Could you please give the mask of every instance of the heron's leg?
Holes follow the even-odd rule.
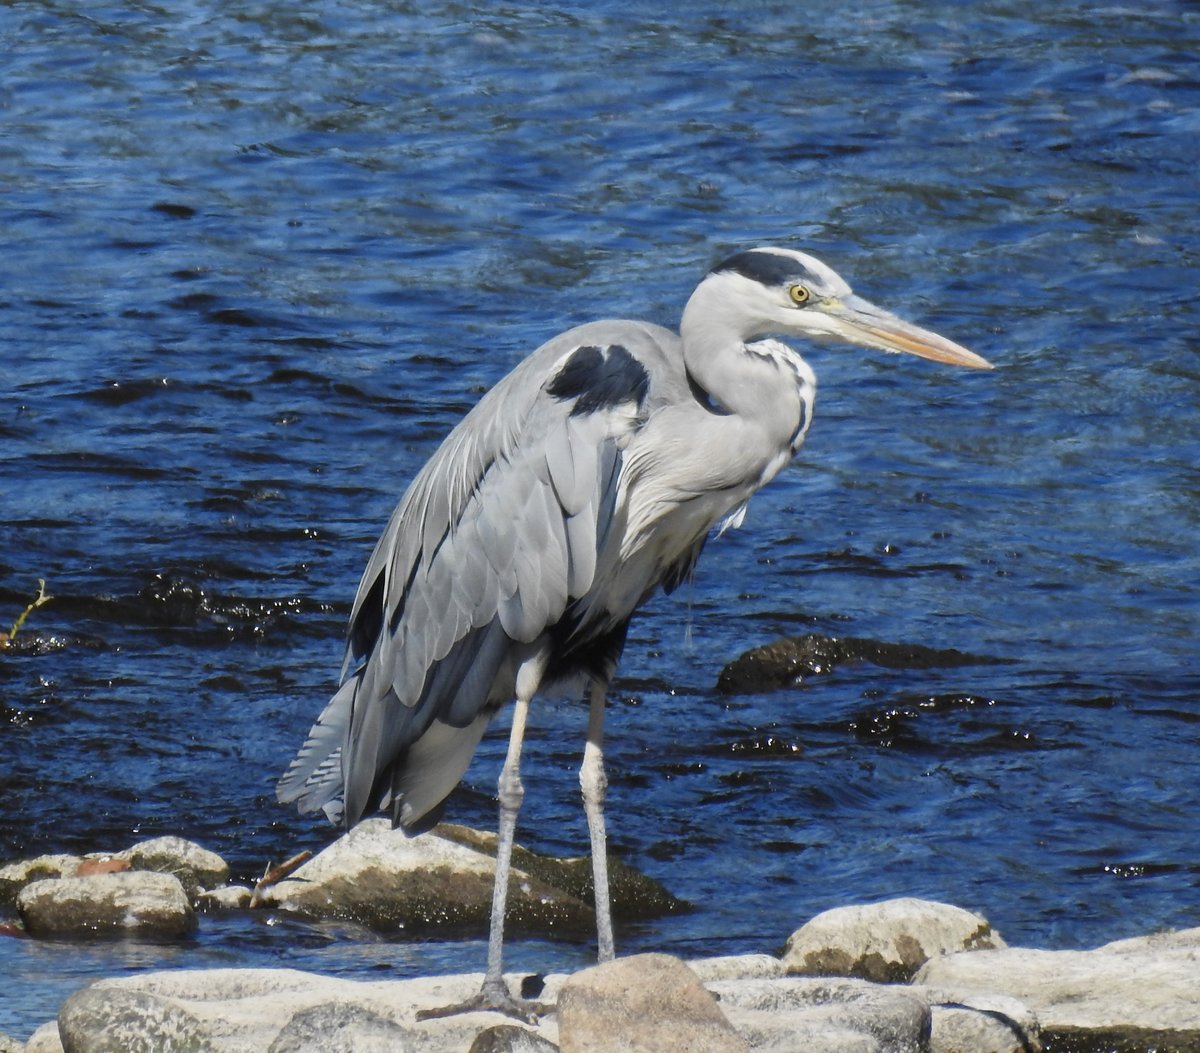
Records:
[[[511,856],[517,817],[524,793],[519,771],[520,757],[531,698],[518,696],[514,709],[508,750],[498,783],[499,817],[494,889],[489,935],[487,967],[483,984],[478,994],[462,1003],[417,1012],[417,1020],[429,1019],[482,1010],[495,1010],[529,1023],[535,1023],[538,1013],[545,1011],[547,1007],[534,1003],[524,1003],[513,997],[503,979],[502,962],[504,927]]]
[[[498,781],[499,815],[495,877],[489,935],[487,965],[483,991],[485,995],[511,999],[502,977],[503,938],[512,847],[515,835],[516,821],[524,795],[524,788],[520,778],[520,760],[530,700],[518,697],[514,709],[507,755]]]
[[[607,779],[603,758],[603,731],[607,685],[602,682],[592,682],[590,693],[588,731],[580,773],[580,783],[590,835],[594,882],[594,902],[597,925],[598,961],[605,962],[615,957],[607,863],[606,829],[603,810],[607,787]]]

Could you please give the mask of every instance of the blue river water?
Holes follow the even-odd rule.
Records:
[[[1200,253],[1200,17],[1194,5],[869,0],[858,5],[558,3],[142,4],[15,0],[0,7],[0,624],[15,619],[43,579],[51,596],[0,658],[0,861],[55,851],[115,850],[157,834],[183,834],[225,855],[240,881],[335,832],[274,803],[273,785],[336,682],[348,607],[369,549],[408,479],[477,397],[548,335],[597,316],[638,317],[670,325],[705,269],[735,249],[774,243],[814,251],[871,299],[974,348],[998,366],[987,375],[831,346],[804,352],[821,379],[815,423],[800,458],[752,503],[744,527],[710,544],[692,586],[651,602],[633,628],[608,718],[612,843],[697,909],[618,933],[619,949],[698,954],[777,950],[794,927],[824,908],[900,895],[935,897],[983,912],[1011,943],[1072,948],[1200,921],[1200,311],[1197,294]],[[23,1038],[88,980],[146,968],[277,965],[372,977],[482,968],[481,940],[383,941],[360,932],[304,926],[265,913],[204,921],[186,946],[44,944],[0,935],[0,1030]],[[989,661],[949,668],[845,666],[773,693],[722,695],[715,684],[726,662],[783,634],[812,633],[958,649]],[[577,703],[547,700],[533,714],[520,840],[571,855],[587,850],[576,779],[586,714]],[[483,745],[448,818],[490,828],[505,731],[498,723]],[[585,965],[592,946],[516,939],[508,964],[543,971]]]

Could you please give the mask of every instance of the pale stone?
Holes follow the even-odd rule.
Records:
[[[785,976],[786,970],[783,961],[768,954],[747,954],[711,957],[702,959],[688,960],[687,964],[704,984],[717,980],[756,979]]]
[[[837,908],[819,914],[789,936],[783,960],[789,974],[854,976],[879,982],[907,982],[927,959],[943,953],[980,948],[1003,948],[1005,943],[982,916],[951,905],[911,898],[901,898],[868,905]]]
[[[1119,1048],[1164,1045],[1181,1049],[1200,1049],[1200,957],[1193,937],[1183,936],[1128,941],[1091,951],[1011,949],[954,954],[929,960],[919,973],[916,982],[937,988],[943,995],[968,1004],[976,996],[1002,994],[1027,1005],[1036,1015],[1047,1046],[1089,1043]]]
[[[558,1000],[559,1045],[563,1053],[592,1053],[601,1049],[609,1053],[670,1053],[691,1049],[714,1053],[749,1053],[749,1046],[736,1032],[694,973],[680,960],[664,954],[642,954],[609,962],[575,973],[560,989]]]
[[[222,857],[186,839],[175,836],[165,836],[138,843],[118,856],[128,859],[134,869],[169,873],[177,877],[193,901],[200,892],[223,885],[229,878],[230,868]]]
[[[70,876],[74,876],[79,865],[84,861],[83,857],[63,854],[39,856],[32,859],[13,862],[0,867],[0,905],[14,904],[18,894],[24,887],[36,881]]]
[[[441,928],[485,929],[490,916],[495,859],[487,854],[431,833],[411,838],[382,819],[364,821],[282,881],[260,891],[260,901],[310,918],[351,920],[391,935],[399,931],[414,934]],[[595,922],[591,907],[515,868],[510,875],[508,923],[511,931],[544,931],[591,932]]]
[[[921,994],[904,987],[880,985],[853,978],[784,977],[755,980],[723,980],[707,984],[728,1019],[754,1050],[794,1050],[867,1053],[877,1050],[892,1053],[925,1053],[931,1025],[929,1003]]]
[[[26,886],[17,896],[17,906],[26,929],[35,937],[87,937],[136,936],[170,939],[185,937],[195,928],[196,918],[181,884],[171,875],[149,872],[126,871],[81,877],[41,880]]]

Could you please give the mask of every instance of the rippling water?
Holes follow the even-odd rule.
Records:
[[[831,905],[903,894],[937,897],[984,912],[1011,942],[1080,947],[1157,928],[1200,924],[1197,747],[1200,742],[1200,311],[1196,308],[1200,18],[1191,4],[871,2],[856,10],[699,1],[680,13],[631,4],[351,5],[16,3],[0,8],[0,307],[5,341],[0,428],[0,618],[15,618],[43,577],[52,596],[0,664],[0,857],[121,847],[154,834],[183,833],[226,855],[240,879],[333,833],[274,804],[271,787],[335,683],[347,606],[372,543],[407,480],[474,399],[549,334],[589,318],[619,315],[672,324],[696,280],[727,251],[767,242],[811,249],[850,277],[860,292],[974,347],[1000,367],[984,376],[840,349],[812,351],[821,386],[816,423],[801,458],[753,503],[744,529],[710,546],[690,595],[654,601],[634,627],[609,718],[613,841],[630,860],[697,905],[696,913],[621,933],[621,948],[703,953],[776,949],[796,924]],[[395,944],[258,917],[206,921],[187,947],[45,945],[0,937],[0,1029],[24,1036],[91,978],[145,967],[284,964],[354,976],[480,968],[481,942]],[[993,661],[955,668],[844,667],[773,694],[724,696],[714,688],[721,666],[751,646],[803,631],[955,648]],[[534,717],[520,838],[539,848],[577,853],[587,845],[575,783],[585,715],[577,704],[546,702]],[[504,735],[495,729],[452,808],[454,819],[489,827]],[[527,941],[511,945],[513,967],[566,968],[587,962],[592,948]]]

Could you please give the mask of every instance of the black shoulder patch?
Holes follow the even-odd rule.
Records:
[[[748,250],[730,257],[714,268],[712,273],[731,271],[739,274],[751,280],[767,286],[780,286],[804,277],[804,269],[795,259],[778,253],[755,250]]]
[[[571,416],[594,412],[631,402],[641,405],[649,390],[649,375],[640,362],[624,346],[612,345],[607,347],[583,346],[574,351],[546,387],[547,393],[560,400],[576,399]]]

